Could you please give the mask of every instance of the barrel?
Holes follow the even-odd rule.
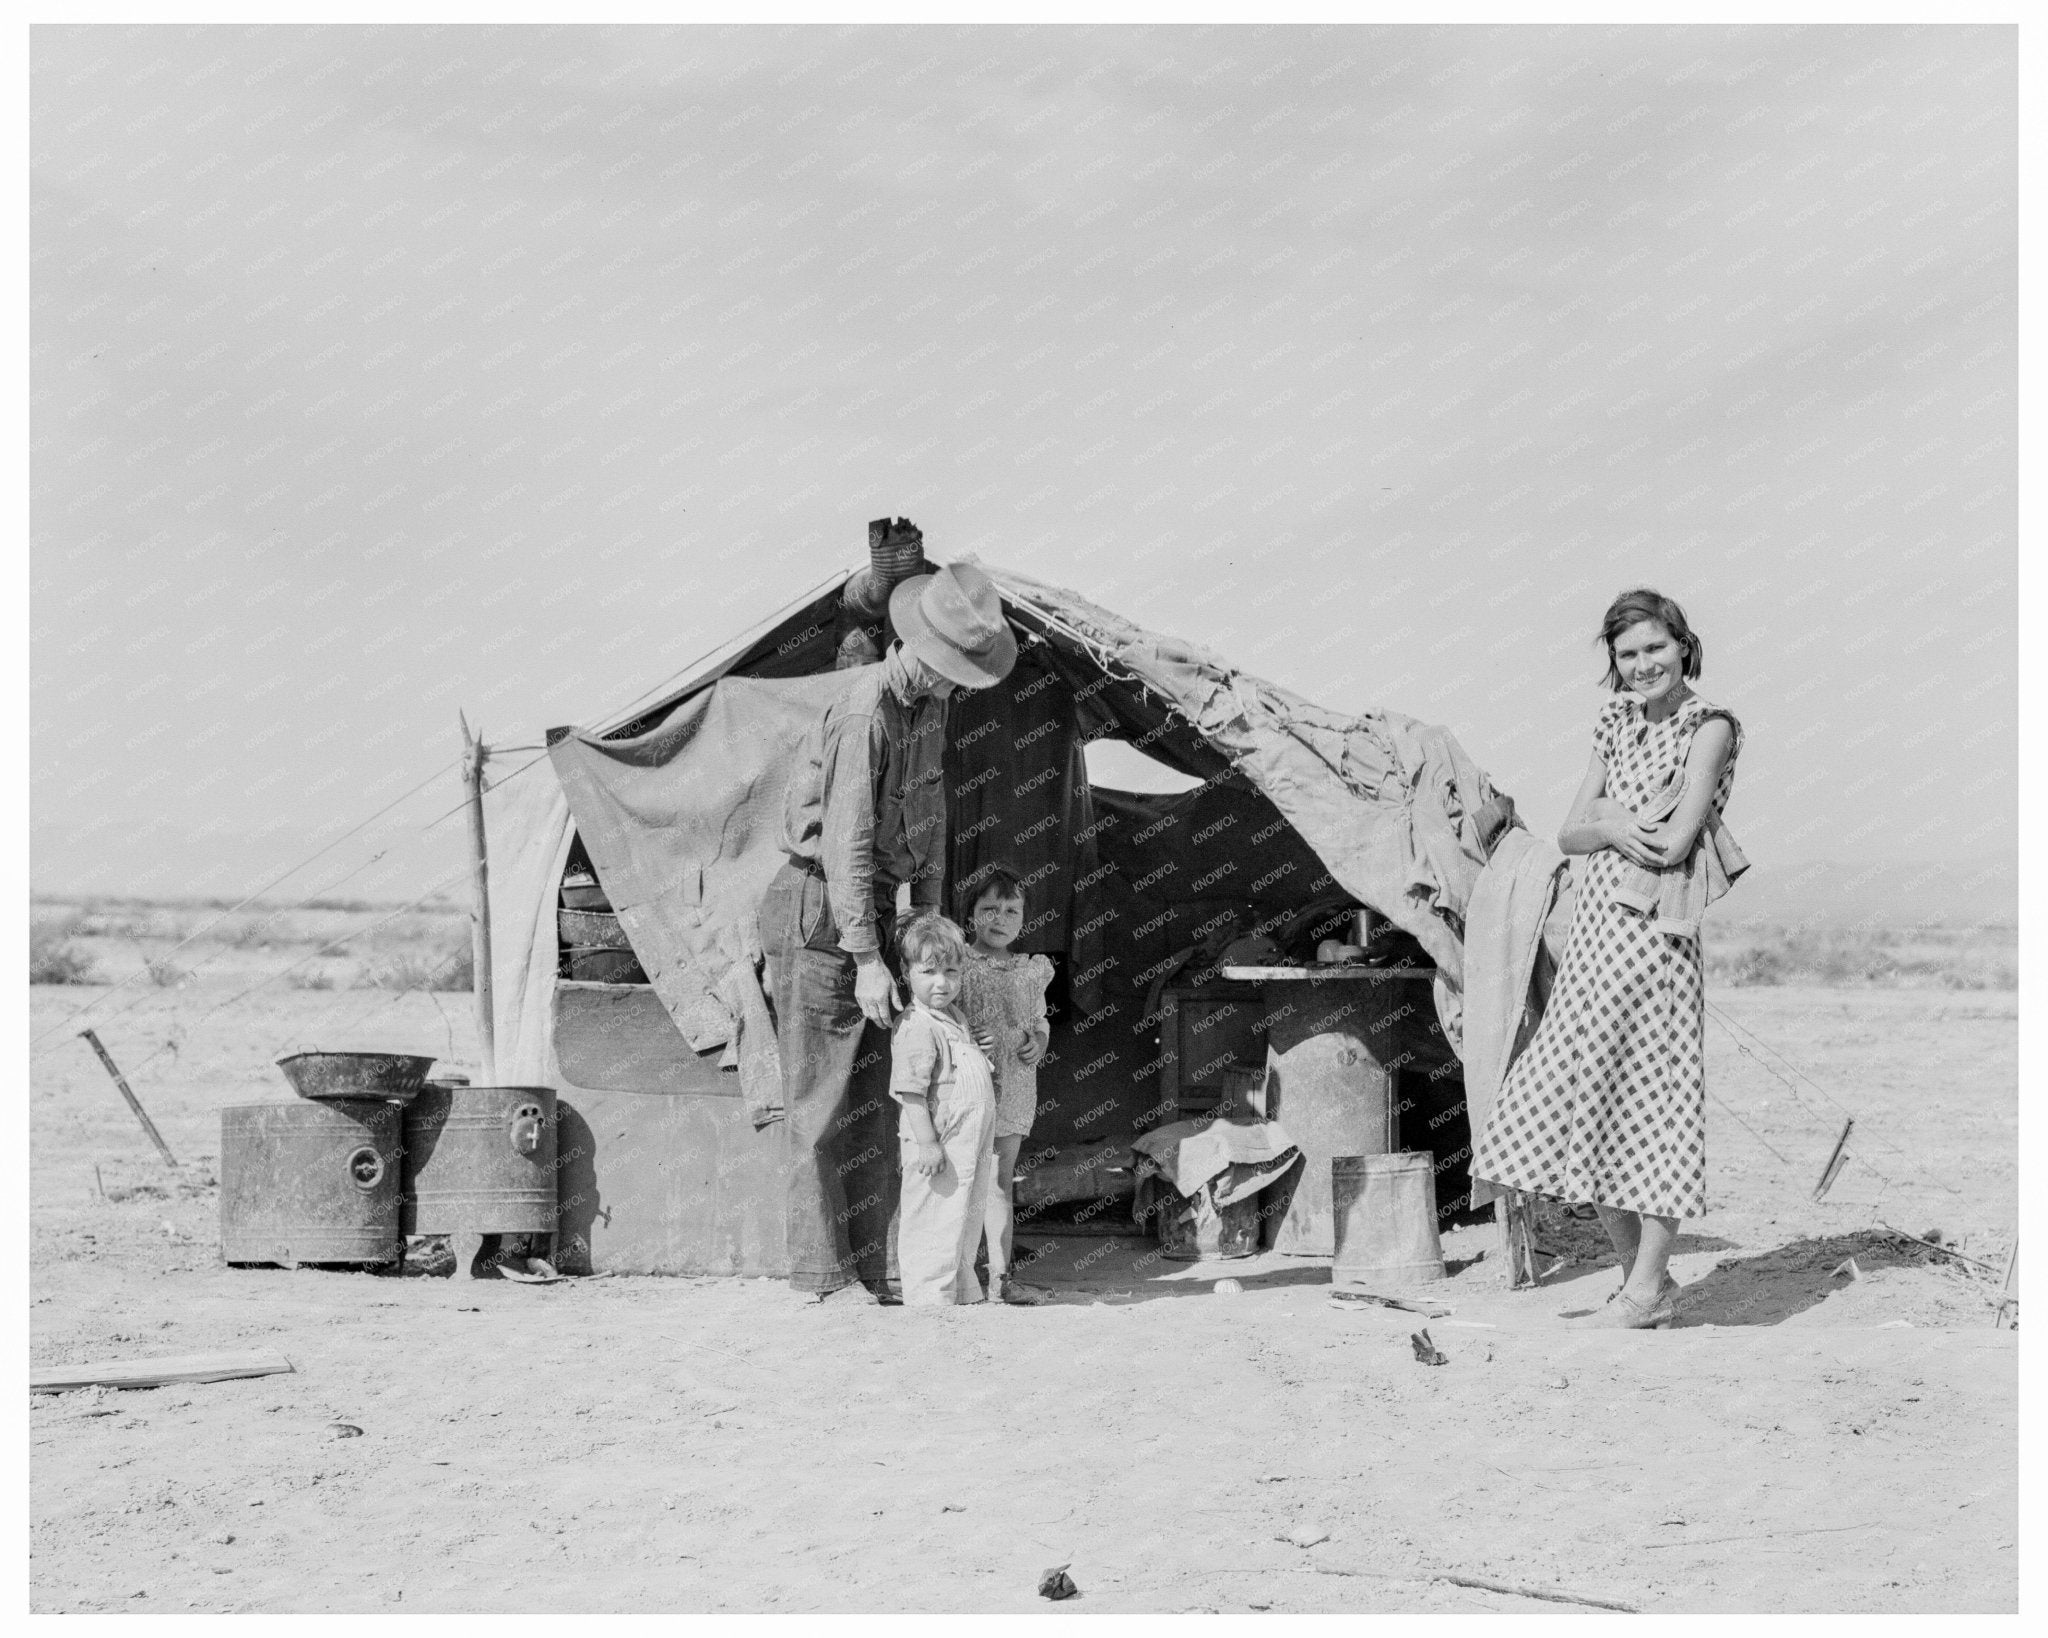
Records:
[[[1283,1127],[1306,1161],[1293,1184],[1280,1184],[1267,1221],[1268,1246],[1291,1255],[1329,1257],[1334,1251],[1330,1163],[1334,1157],[1383,1154],[1395,1147],[1395,1112],[1387,1060],[1394,1057],[1404,987],[1390,982],[1273,985],[1266,1016],[1266,1114]]]
[[[222,1254],[229,1264],[390,1264],[400,1257],[399,1208],[401,1113],[396,1103],[365,1099],[282,1102],[231,1106],[221,1109],[220,1204]]]
[[[430,1083],[404,1112],[404,1161],[401,1184],[401,1228],[406,1234],[499,1233],[552,1234],[556,1225],[557,1093],[550,1087],[465,1086]]]
[[[1330,1163],[1335,1243],[1332,1284],[1360,1284],[1373,1287],[1411,1285],[1446,1277],[1437,1227],[1434,1156],[1428,1152],[1409,1151],[1388,1154],[1333,1157]]]

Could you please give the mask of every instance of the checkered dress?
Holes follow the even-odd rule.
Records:
[[[1575,908],[1561,968],[1536,1033],[1511,1068],[1474,1152],[1472,1173],[1508,1188],[1660,1216],[1697,1217],[1705,1211],[1705,1139],[1702,968],[1698,940],[1659,933],[1650,919],[1612,902],[1611,892],[1627,861],[1611,848],[1590,855]],[[1731,714],[1692,696],[1665,723],[1648,722],[1638,699],[1625,694],[1608,703],[1595,725],[1594,744],[1607,769],[1606,794],[1635,809],[1685,760],[1699,724],[1714,715],[1729,720],[1739,752],[1742,731]],[[1727,803],[1736,759],[1732,751],[1716,789],[1715,808]]]

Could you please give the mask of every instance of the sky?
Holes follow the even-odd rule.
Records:
[[[1745,725],[1730,824],[1756,862],[2009,859],[2016,841],[2016,39],[2010,27],[329,28],[37,28],[31,81],[31,883],[38,891],[241,896],[326,848],[275,895],[408,899],[461,868],[459,753],[458,709],[503,748],[604,716],[864,554],[868,518],[910,515],[936,560],[969,554],[1061,584],[1332,708],[1391,710],[1447,725],[1540,832],[1555,829],[1585,769],[1604,662],[1592,639],[1609,599],[1642,583],[1678,598],[1705,644],[1701,690]]]

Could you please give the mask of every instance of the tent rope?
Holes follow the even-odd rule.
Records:
[[[760,633],[793,610],[813,599],[835,580],[843,577],[846,571],[836,571],[759,621],[740,638],[722,640],[622,706],[575,726],[578,732],[594,731],[599,723],[607,722],[614,726],[631,719],[632,714],[643,704],[674,684],[712,656],[729,647],[740,651]]]
[[[190,933],[156,961],[165,962],[280,885],[461,765],[459,761],[444,765],[336,837],[258,887]],[[794,609],[815,598],[845,571],[836,571],[760,621],[739,639],[719,642],[617,710],[579,725],[579,731],[588,731],[599,722],[627,719],[632,711],[724,648],[741,648]],[[31,1059],[46,1055],[75,1033],[75,1025],[148,975],[148,963],[78,1007],[30,1041]],[[468,806],[465,800],[425,823],[399,842],[394,842],[306,898],[271,911],[264,924],[309,905],[387,857],[393,851],[416,843]],[[198,1023],[310,961],[422,904],[466,871],[436,883],[429,891],[376,924],[332,941],[202,1015]],[[497,790],[547,758],[546,746],[499,747],[498,755],[536,751],[540,753],[488,786]],[[110,1024],[137,1010],[150,999],[145,992],[105,1020]],[[226,952],[226,944],[193,967],[195,973]],[[137,1070],[169,1048],[169,1043],[135,1065]]]
[[[184,938],[159,960],[167,961],[232,915],[245,908],[281,882],[288,879],[418,793],[459,763],[445,765],[322,847],[267,882]],[[55,1035],[69,1032],[73,1023],[105,1003],[143,975],[135,972],[67,1015],[63,1022],[31,1039],[31,1049]],[[316,891],[313,897],[322,896],[349,876]],[[308,901],[301,901],[299,905],[287,907],[276,914],[303,907]],[[382,851],[369,862],[384,856]]]

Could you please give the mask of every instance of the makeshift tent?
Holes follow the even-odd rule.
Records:
[[[1300,956],[1360,906],[1379,916],[1404,974],[1434,968],[1400,1009],[1400,1040],[1376,1052],[1410,1078],[1392,1092],[1417,1117],[1401,1141],[1463,1161],[1455,1058],[1435,1015],[1454,1017],[1465,905],[1496,834],[1514,814],[1448,732],[1385,710],[1348,716],[1316,706],[1197,647],[1155,634],[1064,589],[986,564],[1019,640],[1019,663],[1003,686],[955,696],[948,718],[949,883],[970,885],[992,861],[1009,863],[1029,884],[1024,948],[1055,958],[1055,1031],[1026,1165],[1088,1178],[1143,1130],[1188,1111],[1172,1094],[1203,1082],[1182,1041],[1162,1036],[1163,996],[1204,997],[1224,947],[1255,936]],[[846,682],[844,575],[608,729],[550,731],[548,759],[493,785],[487,798],[498,1078],[557,1087],[562,1099],[562,1257],[573,1265],[680,1272],[780,1272],[782,1252],[782,1123],[755,908],[777,866],[785,773],[804,733]],[[849,1200],[878,1233],[891,1197],[890,1108],[870,1074],[848,1124]],[[563,881],[589,869],[631,949],[631,982],[580,980]],[[1109,791],[1089,785],[1084,745],[1118,738],[1201,783],[1179,796]],[[1214,1025],[1210,1093],[1259,1046],[1257,1018],[1234,1016],[1226,993],[1191,1029]]]

